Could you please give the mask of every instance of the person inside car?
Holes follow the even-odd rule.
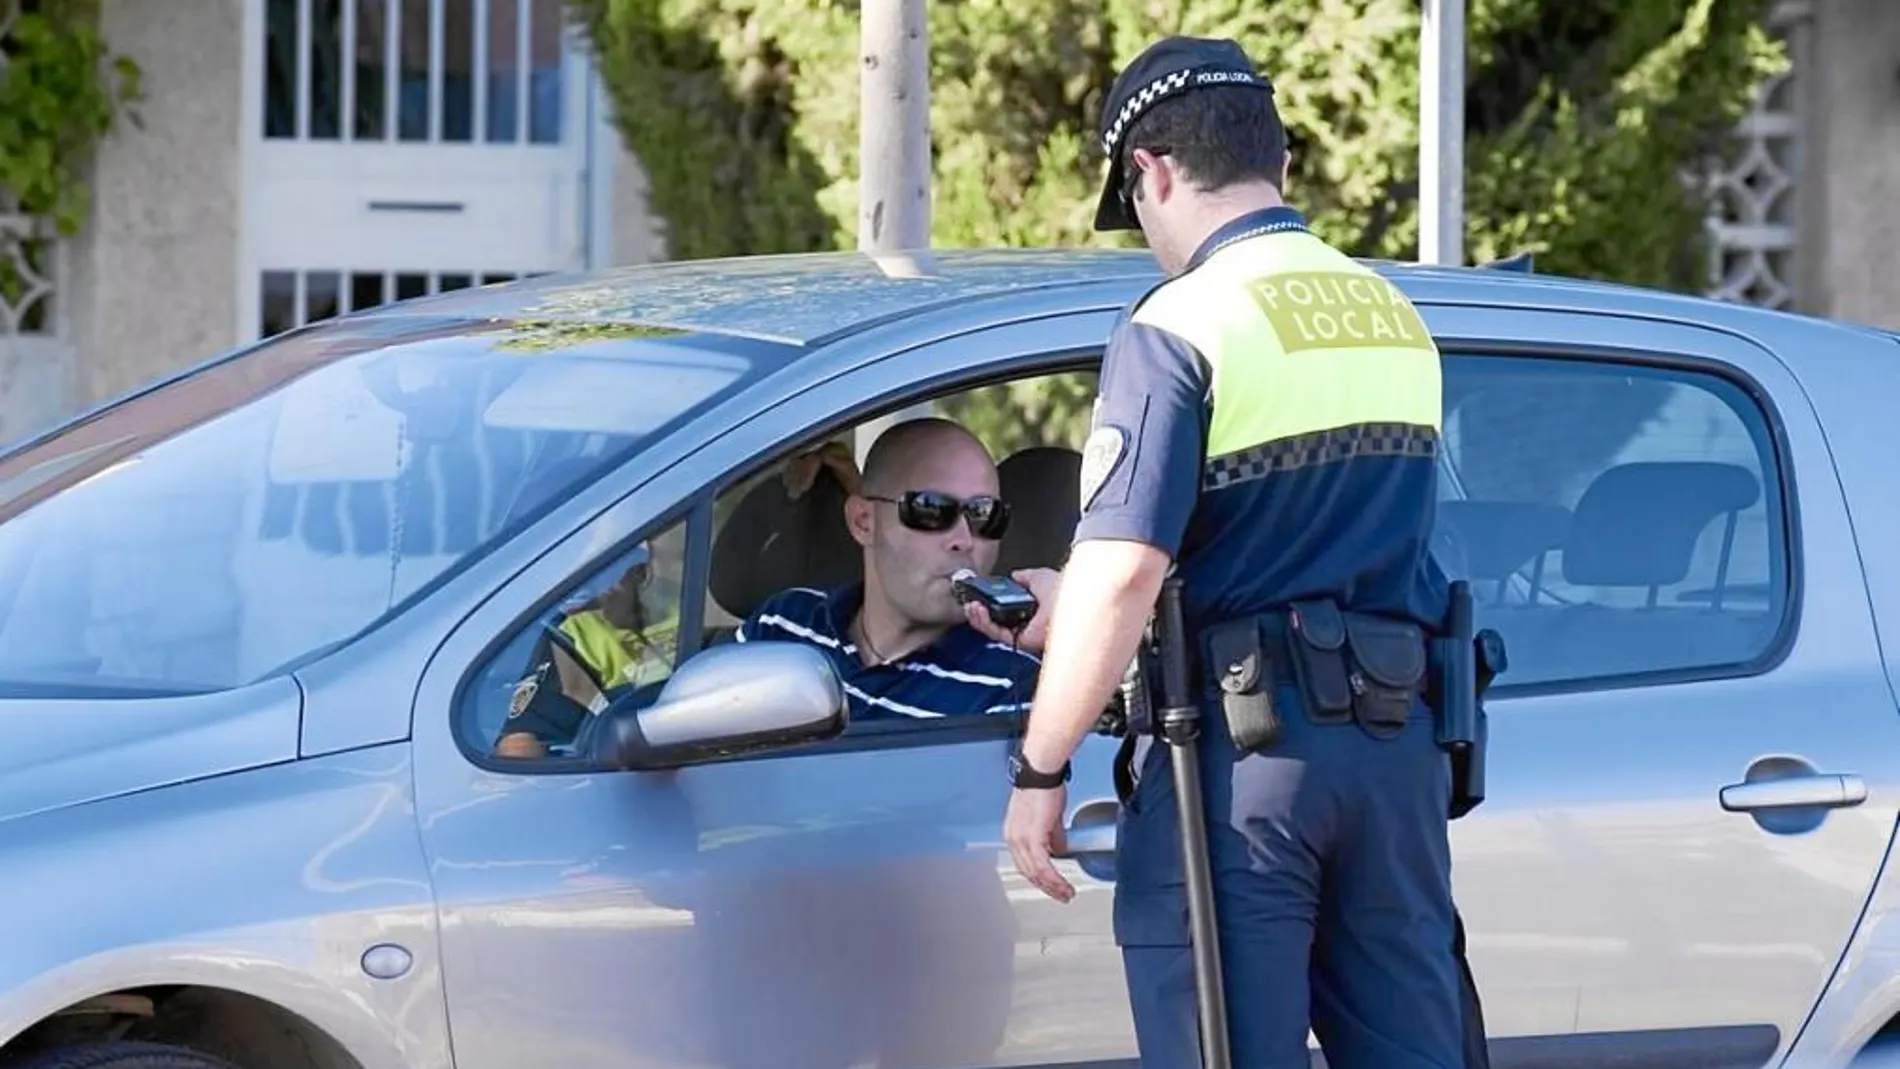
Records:
[[[862,550],[863,578],[831,590],[791,587],[770,597],[745,620],[735,638],[740,642],[797,641],[815,645],[829,653],[844,683],[852,721],[1026,712],[1039,666],[1039,651],[1059,573],[1032,568],[1015,574],[1043,602],[1036,619],[1014,637],[992,623],[980,607],[963,605],[953,593],[951,576],[963,567],[985,575],[993,570],[1011,511],[1000,497],[997,468],[989,452],[973,434],[952,420],[925,418],[900,423],[881,434],[866,457],[863,471],[840,479],[852,490],[845,504],[847,527]],[[794,460],[787,476],[814,474],[819,463],[836,471],[849,464],[849,453],[828,447]]]
[[[644,544],[635,548],[630,564],[607,591],[563,608],[559,622],[545,630],[529,662],[535,667],[516,686],[494,750],[497,756],[536,758],[547,755],[550,747],[571,744],[588,717],[606,708],[621,693],[664,680],[670,672],[676,641],[677,619],[651,621],[642,595],[651,582],[652,548]]]

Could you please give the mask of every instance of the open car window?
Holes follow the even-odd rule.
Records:
[[[656,701],[680,664],[680,653],[731,643],[745,621],[771,596],[795,587],[826,591],[863,579],[863,552],[845,527],[844,504],[867,441],[850,428],[815,433],[778,455],[760,458],[731,481],[705,490],[712,497],[703,511],[678,502],[684,516],[607,553],[548,595],[548,607],[513,627],[476,669],[456,709],[456,730],[469,754],[525,774],[574,767],[569,758],[584,757],[588,731],[603,711],[634,712]],[[1080,445],[1087,435],[1087,400],[1023,420],[1023,400],[1047,396],[1044,389],[1087,398],[1093,377],[1066,372],[954,393],[929,405],[930,413],[964,421],[996,456],[1004,494],[1015,508],[1010,535],[1000,548],[999,569],[1062,565],[1079,510]],[[859,734],[944,726],[941,721],[858,725]],[[696,616],[701,629],[692,643],[678,629]],[[690,566],[690,554],[708,551],[703,571]]]

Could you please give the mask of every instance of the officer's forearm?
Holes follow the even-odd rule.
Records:
[[[1023,744],[1024,757],[1036,769],[1053,770],[1067,760],[1098,719],[1125,675],[1166,573],[1170,558],[1158,548],[1132,541],[1090,540],[1076,545],[1064,570],[1064,578],[1053,612],[1037,688]]]

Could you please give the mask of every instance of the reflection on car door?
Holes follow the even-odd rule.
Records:
[[[504,1069],[527,1064],[624,1069],[644,1065],[837,1067],[874,1061],[885,1067],[1130,1062],[1135,1053],[1109,909],[1110,886],[1063,862],[1081,893],[1073,904],[1057,905],[1017,878],[1000,833],[1008,793],[1005,738],[964,736],[827,752],[800,751],[665,773],[520,774],[478,764],[458,748],[450,732],[461,679],[536,601],[697,489],[682,464],[570,536],[467,619],[439,651],[416,702],[417,812],[441,908],[443,961],[458,1067]],[[915,366],[892,366],[873,376],[846,376],[802,395],[799,404],[827,414],[920,376]],[[1109,764],[1116,740],[1095,736],[1078,759],[1071,801],[1113,798]],[[719,446],[747,456],[767,447],[746,425]],[[1067,345],[1102,336],[1106,320],[1076,323]],[[991,333],[976,365],[1014,351]]]
[[[1084,880],[1079,900],[1065,909],[1016,880],[998,834],[1006,793],[1003,740],[775,757],[660,774],[511,778],[471,766],[458,785],[436,779],[422,814],[442,912],[443,956],[459,1065],[478,1069],[537,1064],[623,1069],[644,1065],[838,1069],[868,1061],[890,1066],[1038,1064],[1130,1056],[1125,1031],[1088,1029],[1088,1022],[1121,1007],[1120,977],[1107,933],[1107,885]],[[1018,911],[1042,918],[1023,926]]]
[[[1885,681],[1838,486],[1812,411],[1774,358],[1734,336],[1684,326],[1555,313],[1425,309],[1446,353],[1447,447],[1472,503],[1447,503],[1440,528],[1458,528],[1447,566],[1475,580],[1481,623],[1504,633],[1512,663],[1503,683],[1530,687],[1490,701],[1489,800],[1453,827],[1455,884],[1499,1065],[1526,1049],[1621,1065],[1762,1064],[1793,1040],[1843,950],[1880,867],[1894,823],[1900,723]],[[1745,387],[1683,362],[1730,362],[1751,377],[1772,405],[1779,435]],[[1586,355],[1631,347],[1648,354],[1631,367]],[[1540,515],[1559,523],[1512,526]]]

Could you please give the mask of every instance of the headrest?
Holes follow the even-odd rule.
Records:
[[[1571,512],[1561,506],[1514,502],[1457,500],[1439,502],[1437,519],[1455,534],[1463,551],[1471,580],[1496,580],[1506,578],[1543,553],[1562,545],[1571,520]]]
[[[1759,482],[1749,470],[1735,465],[1705,462],[1642,462],[1612,467],[1599,476],[1579,499],[1564,548],[1563,569],[1566,582],[1581,585],[1660,586],[1685,579],[1697,541],[1713,519],[1750,507],[1760,496]]]
[[[1079,480],[1082,457],[1078,452],[1058,446],[1037,446],[1016,452],[998,464],[1000,494],[1011,506],[1011,525],[1000,546],[997,570],[1005,574],[1014,569],[1033,567],[1060,568],[1065,562],[1079,517]]]
[[[736,617],[747,618],[764,600],[790,586],[805,586],[826,589],[862,578],[862,550],[849,534],[843,509],[849,494],[833,472],[821,467],[810,489],[795,499],[789,497],[783,481],[775,475],[759,482],[741,500],[724,523],[714,544],[709,579],[710,592],[722,608]]]

